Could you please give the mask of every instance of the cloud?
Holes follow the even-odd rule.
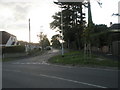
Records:
[[[25,2],[23,3],[28,2],[41,2],[43,0],[0,0],[2,2]]]
[[[52,0],[30,0],[35,2],[31,2],[27,0],[4,0],[1,2],[0,0],[0,13],[1,11],[0,16],[1,20],[0,21],[0,30],[4,30],[13,34],[16,35],[19,40],[27,40],[28,42],[28,30],[29,32],[28,25],[29,25],[28,22],[29,17],[31,21],[31,39],[33,42],[37,42],[38,40],[37,35],[40,31],[40,26],[43,25],[45,27],[43,31],[44,33],[45,31],[47,35],[48,34],[49,38],[52,34],[51,30],[50,32],[49,24],[52,20],[51,16],[58,10],[57,5],[56,4],[55,6]],[[24,2],[21,1],[26,1]]]
[[[44,11],[47,11],[50,5],[50,3],[54,3],[51,1],[51,2],[48,0],[43,0],[45,1],[39,0],[34,0],[36,1],[32,0],[4,0],[0,1],[0,12],[1,10],[0,18],[2,18],[2,20],[0,20],[0,29],[17,29],[18,26],[18,29],[22,29],[27,28],[28,23],[28,19],[33,17],[33,19],[40,18],[40,20],[44,19],[41,17],[45,16],[44,17],[46,16],[46,20],[47,18],[52,12],[49,11],[46,15],[46,12]],[[52,10],[56,9],[52,6],[50,7],[54,9]],[[45,21],[43,22],[44,21],[40,22],[44,24]],[[33,11],[32,12],[32,13],[29,12]],[[37,10],[38,12],[38,13],[36,12]],[[38,20],[39,19],[35,20],[38,21]],[[40,13],[41,12],[43,13]]]
[[[17,3],[16,5],[15,3],[13,10],[14,8],[13,12],[14,10],[15,19],[17,20],[21,19],[24,20],[26,18],[31,6],[33,5],[30,3]]]
[[[26,3],[18,2],[20,3],[16,2],[18,3],[5,2],[7,3],[2,2],[1,4],[0,2],[0,12],[1,10],[0,18],[2,18],[2,20],[0,20],[0,24],[1,22],[0,27],[2,29],[17,29],[17,27],[20,29],[26,28],[27,26],[26,27],[27,23],[26,22],[28,18],[27,16],[30,8],[31,8],[32,4],[30,3]]]

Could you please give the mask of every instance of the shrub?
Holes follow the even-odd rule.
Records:
[[[25,46],[11,46],[7,47],[2,47],[2,53],[21,53],[25,52]]]

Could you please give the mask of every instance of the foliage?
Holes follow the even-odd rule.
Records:
[[[52,36],[51,40],[52,38],[51,43],[52,41],[52,47],[56,48],[60,48],[61,44],[60,45],[60,41],[59,41],[61,36],[59,34]]]
[[[67,53],[63,56],[65,57],[61,57],[61,55],[55,56],[50,59],[49,58],[49,62],[53,63],[62,64],[79,65],[94,66],[105,66],[114,67],[118,67],[118,61],[110,60],[103,57],[92,55],[92,58],[84,60],[84,56],[83,52],[76,51],[72,51],[72,52]]]
[[[10,46],[6,47],[2,47],[2,53],[21,53],[25,52],[25,46]]]
[[[95,25],[94,29],[94,33],[105,32],[107,29],[108,31],[108,29],[107,25],[103,24],[98,24],[100,25]]]
[[[38,36],[40,40],[39,42],[42,48],[45,48],[46,46],[50,46],[50,43],[47,37],[48,36],[42,33],[44,32],[40,32],[40,34],[36,36]]]
[[[116,38],[119,38],[119,34],[118,33],[114,33],[114,34],[107,31],[109,30],[107,26],[108,25],[102,24],[95,25],[92,20],[92,16],[90,4],[88,1],[88,24],[89,25],[85,26],[84,16],[86,15],[82,12],[82,3],[73,3],[65,2],[59,3],[61,2],[56,2],[54,3],[58,5],[58,6],[62,8],[62,11],[60,12],[54,13],[56,14],[51,17],[54,19],[53,22],[50,23],[50,27],[53,29],[57,29],[57,32],[58,30],[61,34],[61,26],[63,26],[63,36],[64,36],[63,38],[65,42],[65,46],[70,49],[81,49],[79,48],[83,49],[85,43],[86,44],[90,44],[90,46],[94,46],[101,47],[105,45],[110,45],[112,41],[119,40]],[[62,25],[61,22],[61,18],[62,20]],[[62,14],[62,18],[61,16]]]
[[[82,3],[75,3],[71,2],[73,3],[67,2],[58,3],[54,2],[58,5],[61,6],[62,10],[61,12],[55,13],[56,14],[52,16],[54,20],[54,21],[50,23],[50,27],[53,29],[57,29],[55,28],[59,29],[56,31],[59,31],[61,34],[61,25],[63,26],[63,30],[64,40],[67,45],[68,48],[73,48],[73,45],[75,45],[76,45],[77,48],[80,48],[81,45],[82,47],[81,42],[81,35],[83,31],[84,26],[85,27],[84,23],[85,25],[84,17],[82,16],[86,15],[82,13]],[[61,22],[61,18],[62,20],[62,25]],[[72,45],[73,44],[70,43],[75,43]],[[62,18],[61,16],[62,14]]]
[[[82,35],[83,37],[83,41],[85,42],[86,40],[87,43],[90,42],[92,47],[93,46],[101,47],[105,45],[107,45],[111,42],[111,38],[109,30],[107,26],[107,25],[102,24],[96,25],[92,24],[94,25],[91,25],[85,29],[84,30]]]
[[[119,37],[120,37],[120,33],[118,32],[111,31],[111,29],[110,29],[105,25],[95,25],[95,27],[94,31],[91,35],[92,41],[91,41],[93,46],[102,47],[103,46],[107,46],[111,45],[113,41],[117,41],[120,40]]]

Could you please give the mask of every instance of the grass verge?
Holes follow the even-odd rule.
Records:
[[[69,65],[67,64],[75,66],[73,65],[80,65],[87,66],[85,65],[90,66],[101,66],[114,67],[118,67],[118,62],[120,66],[120,62],[119,62],[115,60],[108,59],[104,57],[98,56],[92,54],[90,59],[87,55],[86,57],[83,52],[77,51],[73,51],[71,52],[65,53],[64,57],[63,57],[60,55],[55,56],[49,59],[49,62],[52,63],[60,64],[67,65],[65,64]]]

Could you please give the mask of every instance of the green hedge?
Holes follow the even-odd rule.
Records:
[[[25,46],[11,46],[7,47],[2,47],[2,53],[21,53],[25,52]]]

